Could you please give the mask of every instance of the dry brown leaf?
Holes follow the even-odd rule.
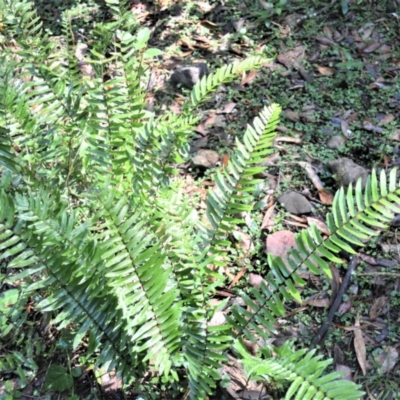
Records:
[[[391,140],[396,141],[400,141],[400,129],[396,129],[393,133],[391,137]]]
[[[395,120],[395,116],[392,114],[387,114],[389,115],[385,115],[379,123],[379,125],[385,125],[390,123],[394,121]]]
[[[230,102],[223,104],[223,108],[217,111],[218,114],[227,114],[231,113],[236,106],[237,104],[233,102]]]
[[[328,26],[324,26],[323,31],[324,35],[329,38],[332,39],[332,32],[331,30]]]
[[[265,229],[269,229],[273,227],[275,225],[274,216],[275,218],[274,212],[275,204],[274,204],[270,207],[269,207],[264,216],[261,226],[261,230]]]
[[[327,46],[334,45],[335,45],[335,42],[333,40],[323,36],[317,36],[316,35],[315,40],[324,45],[329,45]]]
[[[393,368],[397,363],[399,358],[399,354],[396,348],[397,347],[389,346],[385,346],[383,349],[382,353],[374,357],[376,362],[379,366],[379,371],[381,374],[385,374],[391,371]]]
[[[320,299],[314,299],[303,302],[303,305],[309,305],[315,307],[328,308],[330,305],[330,300],[327,298],[324,298]]]
[[[358,362],[362,371],[363,375],[365,376],[367,372],[366,353],[366,349],[365,342],[362,331],[361,332],[360,325],[358,317],[355,322],[354,337],[354,346]]]
[[[381,43],[377,43],[376,42],[368,44],[364,47],[363,46],[362,52],[366,54],[369,54],[375,51],[380,47],[381,47]]]
[[[295,236],[293,232],[286,230],[276,232],[272,234],[268,235],[266,242],[266,250],[267,254],[271,254],[274,256],[280,256],[283,260],[288,268],[291,269],[288,265],[285,260],[287,252],[294,248],[298,248],[297,247],[295,239]]]
[[[328,76],[332,76],[336,71],[335,69],[328,67],[321,66],[317,66],[317,69],[321,75]]]
[[[330,235],[329,229],[328,228],[326,224],[322,221],[318,219],[310,217],[306,217],[307,219],[308,224],[310,225],[313,223],[316,225],[319,231],[328,236]]]
[[[258,71],[254,70],[252,71],[250,71],[247,75],[243,73],[243,74],[240,85],[241,84],[243,86],[247,84],[250,84],[255,78],[258,74]]]
[[[348,138],[351,133],[349,129],[349,124],[345,119],[341,120],[341,129],[344,136]]]
[[[370,319],[373,321],[380,315],[384,306],[386,305],[387,301],[388,298],[386,296],[382,296],[374,300],[374,302],[371,307],[369,314]]]
[[[221,311],[216,311],[212,318],[211,319],[208,324],[208,326],[218,326],[222,325],[226,322],[226,318],[225,314]]]
[[[248,269],[247,266],[244,266],[239,272],[232,280],[229,286],[228,285],[228,289],[232,289],[243,276],[244,276]]]
[[[264,282],[266,285],[267,283],[264,278],[261,277],[261,275],[250,273],[249,276],[249,284],[254,287],[260,287],[261,283],[262,282]]]
[[[324,189],[319,190],[318,193],[321,203],[327,205],[332,205],[333,203],[333,199],[334,197],[332,193],[331,193],[327,190],[323,188]]]
[[[351,369],[347,366],[345,365],[337,364],[335,370],[338,372],[344,372],[344,375],[340,378],[342,379],[350,381],[352,381],[352,373]]]
[[[275,138],[275,143],[281,142],[285,142],[292,143],[300,144],[302,143],[302,139],[298,138],[290,137],[279,136]]]
[[[332,264],[330,264],[330,268],[332,276],[332,279],[330,280],[332,295],[331,293],[330,304],[333,304],[339,290],[341,283],[340,275],[338,269]]]

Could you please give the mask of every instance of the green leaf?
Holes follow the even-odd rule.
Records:
[[[62,392],[69,389],[73,386],[73,380],[72,376],[68,373],[67,369],[61,366],[53,364],[48,369],[45,381],[43,388],[45,390],[53,390],[57,392]]]

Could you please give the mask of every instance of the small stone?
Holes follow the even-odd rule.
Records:
[[[345,146],[346,140],[343,136],[339,135],[334,135],[336,136],[332,136],[327,142],[327,147],[331,149],[337,149],[341,147]]]
[[[309,201],[305,197],[298,193],[293,191],[287,191],[278,198],[278,202],[283,205],[286,210],[291,213],[296,215],[310,213],[313,209],[313,207]]]
[[[369,173],[365,168],[357,164],[352,160],[348,158],[341,158],[334,160],[330,161],[327,165],[329,169],[333,174],[338,186],[341,187],[341,186],[348,187],[351,182],[354,186],[360,177],[362,180],[362,187],[364,187]]]
[[[174,86],[179,87],[183,87],[188,89],[192,89],[195,84],[204,76],[208,74],[208,69],[206,63],[199,63],[191,65],[186,65],[179,67],[175,70],[171,76],[170,81]]]
[[[194,156],[192,160],[193,165],[199,167],[208,168],[212,168],[216,166],[219,161],[219,154],[216,152],[212,150],[200,149]]]

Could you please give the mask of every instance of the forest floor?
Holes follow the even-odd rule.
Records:
[[[193,194],[193,202],[200,210],[204,205],[204,194],[209,186],[210,177],[227,162],[235,137],[241,137],[246,127],[266,104],[278,103],[283,107],[274,154],[267,160],[268,170],[259,203],[240,231],[234,233],[241,259],[225,268],[226,286],[218,289],[216,301],[237,296],[238,291],[259,283],[268,269],[266,253],[284,254],[293,243],[293,235],[315,222],[322,233],[326,232],[325,215],[330,212],[333,196],[338,188],[338,178],[328,166],[334,160],[352,160],[347,168],[362,167],[361,171],[388,170],[400,163],[400,2],[395,0],[377,1],[364,0],[323,2],[315,0],[296,0],[279,7],[278,2],[228,0],[224,1],[160,1],[156,3],[134,0],[130,10],[142,24],[152,29],[150,45],[163,51],[157,62],[148,67],[148,109],[156,112],[168,108],[179,113],[182,102],[188,92],[170,85],[169,77],[177,67],[184,64],[203,63],[212,71],[230,62],[254,55],[268,56],[272,60],[258,71],[245,74],[234,84],[220,88],[215,97],[201,109],[202,119],[197,129],[190,162],[181,167],[181,177],[187,181],[187,191]],[[366,399],[400,399],[400,256],[399,219],[394,219],[391,229],[363,248],[339,306],[324,337],[316,341],[317,332],[324,323],[344,279],[348,262],[331,267],[333,279],[308,274],[306,287],[302,288],[303,304],[287,304],[287,314],[278,321],[271,343],[278,345],[292,339],[300,349],[317,343],[321,354],[334,359],[333,369],[345,371],[346,377],[362,384]],[[46,27],[56,36],[60,34],[59,20],[63,10],[77,6],[73,1],[37,0],[36,5]],[[108,375],[109,381],[91,379],[90,370],[79,378],[75,390],[76,398],[90,398],[90,391],[118,387],[118,382]],[[95,20],[107,18],[105,5],[80,2],[80,6],[93,6],[93,20],[76,18],[74,24],[75,34],[83,40]],[[277,199],[287,191],[297,192],[305,201],[309,210],[291,212]],[[33,383],[21,398],[59,398],[43,393],[35,397]],[[211,150],[211,162],[193,161],[203,149]],[[63,356],[62,349],[53,347],[47,354]],[[236,394],[246,388],[237,376]],[[217,398],[234,398],[226,391]],[[118,398],[119,394],[109,392],[108,398]],[[251,398],[250,388],[241,398]],[[80,356],[71,354],[70,360]],[[125,392],[128,398],[137,398]]]

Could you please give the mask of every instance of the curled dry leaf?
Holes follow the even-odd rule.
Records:
[[[266,252],[271,254],[274,256],[280,256],[285,262],[285,257],[288,251],[296,247],[295,236],[293,232],[286,230],[276,232],[268,236],[266,242]]]
[[[354,337],[354,346],[358,362],[362,371],[363,375],[365,376],[367,372],[366,351],[365,341],[360,326],[359,319],[357,318],[355,322]]]

